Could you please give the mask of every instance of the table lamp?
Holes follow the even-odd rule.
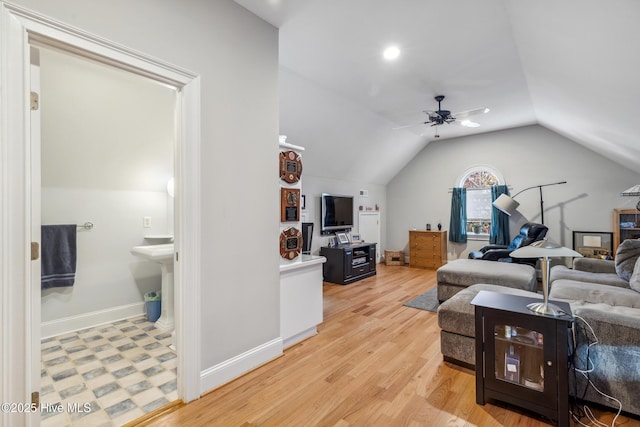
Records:
[[[543,302],[539,303],[532,303],[527,305],[528,309],[536,313],[554,316],[559,316],[565,313],[557,306],[548,302],[550,271],[550,258],[561,257],[583,257],[578,252],[562,246],[550,240],[544,239],[522,247],[510,253],[510,256],[514,258],[539,258],[541,262],[543,293]]]

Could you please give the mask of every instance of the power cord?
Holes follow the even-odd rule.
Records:
[[[587,345],[586,352],[585,369],[578,369],[575,362],[578,357],[575,350],[577,341],[575,328],[573,332],[574,348],[571,359],[573,366],[575,391],[574,396],[578,397],[577,383],[575,373],[580,373],[587,381],[587,385],[582,395],[584,399],[589,385],[599,394],[606,398],[616,402],[619,408],[611,423],[611,427],[613,427],[622,410],[622,405],[621,401],[599,390],[589,377],[589,373],[594,372],[595,366],[590,357],[590,353],[591,347],[599,343],[596,335],[590,324],[582,317],[574,314],[574,317],[581,320],[583,324],[587,326],[594,340]],[[610,427],[596,419],[591,410],[586,404],[582,409],[575,403],[576,409],[583,414],[576,414],[573,410],[569,412],[575,422],[587,427],[591,427],[580,420],[585,417],[593,424],[600,427]],[[583,330],[586,340],[589,341],[589,335],[583,325]]]

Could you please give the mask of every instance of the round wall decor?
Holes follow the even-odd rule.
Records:
[[[303,240],[301,231],[294,227],[290,227],[283,230],[280,235],[280,244],[279,242],[280,249],[280,253],[281,257],[287,259],[291,260],[297,257],[300,253],[302,248],[302,244]]]
[[[300,180],[302,170],[302,164],[301,157],[294,151],[285,151],[280,153],[280,164],[279,171],[281,179],[288,183],[294,183]]]

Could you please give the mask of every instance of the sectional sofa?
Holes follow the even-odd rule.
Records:
[[[569,300],[576,320],[574,331],[576,335],[576,368],[587,373],[577,372],[573,379],[579,397],[614,408],[619,407],[618,403],[606,395],[618,399],[622,404],[622,411],[640,415],[640,262],[636,257],[634,273],[630,276],[617,272],[613,261],[584,258],[574,260],[573,269],[569,269],[564,266],[556,266],[552,268],[550,298]],[[602,393],[598,393],[589,383],[590,380]]]
[[[637,255],[630,258],[633,269],[623,274],[616,270],[616,262],[592,259],[575,259],[572,269],[562,265],[552,267],[550,299],[564,300],[570,303],[575,319],[571,347],[575,349],[574,366],[569,377],[571,394],[584,400],[601,404],[616,410],[621,406],[624,412],[640,416],[640,262]],[[478,283],[464,288],[442,303],[438,311],[438,322],[441,328],[441,350],[445,360],[468,367],[475,366],[474,309],[470,302],[480,290],[536,297],[542,295],[527,290],[510,288],[497,284]],[[493,269],[499,269],[501,263],[491,262]],[[640,240],[637,247],[640,256]],[[476,261],[484,263],[491,261]]]

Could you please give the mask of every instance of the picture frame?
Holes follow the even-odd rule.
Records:
[[[349,239],[346,233],[336,233],[336,236],[339,244],[347,244],[349,243]]]
[[[608,259],[613,259],[613,232],[607,232],[575,231],[573,231],[573,249],[585,257],[591,258]]]
[[[359,233],[352,233],[351,236],[351,241],[354,242],[360,242],[361,238]]]
[[[296,222],[300,220],[300,189],[285,188],[281,188],[281,215],[280,222]]]

